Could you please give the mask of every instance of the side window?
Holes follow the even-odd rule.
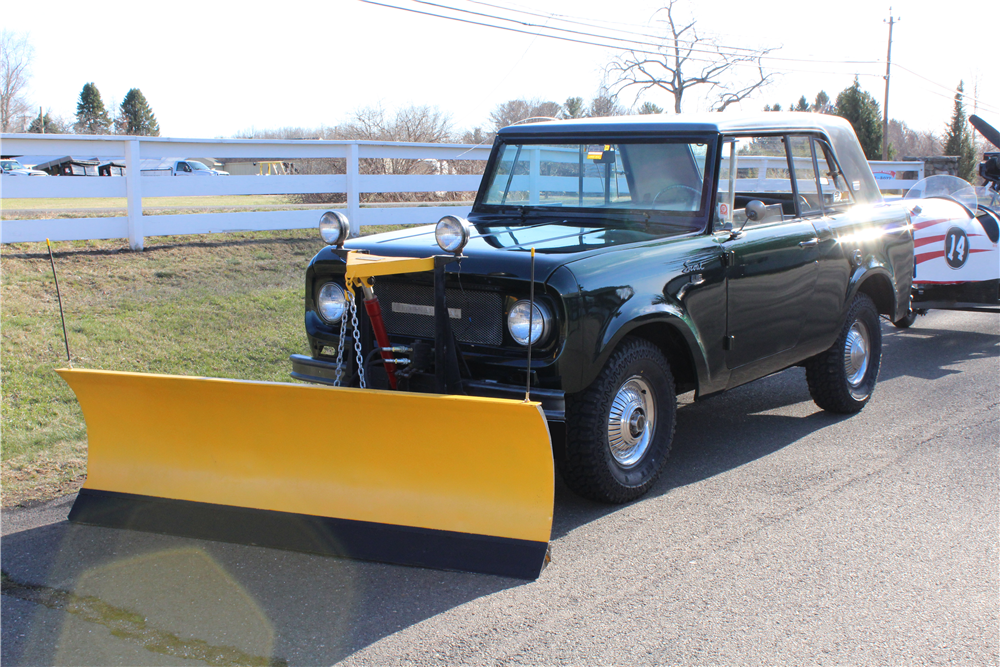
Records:
[[[765,207],[754,206],[756,219],[745,223],[749,225],[770,223],[795,215],[791,175],[788,166],[785,137],[781,136],[747,136],[735,138],[735,151],[728,167],[735,175],[735,182],[733,202],[733,223],[736,227],[747,220],[746,207],[749,202],[758,201]],[[723,164],[723,170],[728,166]]]
[[[792,154],[797,190],[799,196],[798,203],[801,216],[814,216],[823,214],[823,207],[821,199],[820,185],[817,179],[816,164],[814,160],[813,143],[809,136],[790,136],[789,143]]]
[[[827,209],[843,207],[854,203],[851,191],[845,178],[834,158],[831,148],[824,141],[814,140],[817,159],[819,167],[819,182],[824,204]]]
[[[177,165],[177,170],[179,171],[190,172],[191,170],[190,166],[185,162],[178,162]]]

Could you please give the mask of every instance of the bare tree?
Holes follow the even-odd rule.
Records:
[[[435,107],[423,106],[409,106],[394,112],[387,111],[381,104],[356,109],[352,119],[335,129],[339,139],[390,141],[426,143],[441,143],[452,140],[452,124],[450,116]]]
[[[356,109],[347,121],[334,127],[322,127],[318,129],[284,128],[277,130],[244,130],[238,138],[318,138],[331,140],[408,142],[417,143],[448,143],[456,140],[452,127],[451,117],[437,108],[428,106],[410,106],[393,111],[379,104]],[[360,158],[359,173],[380,175],[461,173],[465,162],[399,158]],[[294,173],[305,174],[342,174],[346,172],[346,162],[343,158],[295,160]],[[419,201],[445,197],[429,193],[366,193],[362,195],[362,202]],[[336,203],[345,201],[342,193],[298,195],[297,200],[308,203]]]
[[[663,20],[669,28],[657,55],[633,50],[620,55],[608,65],[607,73],[616,80],[611,89],[617,93],[629,88],[639,88],[639,93],[659,89],[673,96],[675,113],[681,113],[683,97],[686,91],[697,86],[706,86],[715,96],[712,111],[722,111],[731,104],[741,101],[759,89],[770,83],[773,75],[764,71],[760,60],[774,49],[737,49],[721,47],[712,39],[700,36],[695,29],[695,21],[680,25],[673,14],[678,0],[668,0],[668,4],[652,15],[666,14]],[[752,69],[752,77],[739,76],[738,72]]]
[[[932,131],[919,131],[911,129],[902,121],[891,119],[888,125],[888,140],[894,154],[898,159],[906,157],[928,157],[940,155],[942,146],[939,138]]]
[[[0,82],[0,132],[22,131],[28,120],[29,106],[25,93],[30,75],[30,66],[33,50],[26,36],[5,29],[0,32]]]
[[[490,117],[496,131],[505,127],[533,119],[547,119],[559,117],[563,110],[562,105],[555,102],[534,99],[529,100],[519,99],[508,101],[500,104],[491,112]]]

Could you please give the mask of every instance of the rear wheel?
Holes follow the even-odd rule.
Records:
[[[911,309],[903,318],[897,321],[893,322],[893,324],[896,328],[903,329],[909,329],[915,322],[918,314],[916,311]]]
[[[869,400],[876,384],[881,358],[881,333],[879,316],[872,299],[863,293],[857,295],[851,305],[841,332],[833,346],[826,351],[809,360],[805,366],[810,394],[817,405],[824,410],[839,413],[852,413],[860,411]]]
[[[567,396],[567,425],[566,454],[559,463],[561,475],[569,487],[582,496],[602,502],[620,503],[635,499],[646,493],[662,472],[670,451],[676,420],[676,397],[674,383],[667,360],[657,346],[644,339],[626,338],[615,351],[594,383],[581,393]]]

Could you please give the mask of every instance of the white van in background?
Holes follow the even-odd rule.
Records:
[[[142,160],[141,173],[145,176],[216,176],[229,175],[228,172],[211,168],[198,160],[190,159],[171,159],[167,160]]]

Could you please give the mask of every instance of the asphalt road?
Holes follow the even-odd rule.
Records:
[[[907,332],[885,326],[883,365],[875,397],[862,413],[849,417],[827,415],[811,403],[801,369],[787,371],[713,399],[681,407],[672,463],[650,496],[630,505],[609,508],[580,500],[557,485],[551,563],[536,582],[354,562],[265,549],[69,525],[64,519],[73,498],[3,515],[2,661],[4,665],[345,664],[710,664],[995,665],[1000,663],[1000,583],[998,579],[1000,519],[1000,316],[939,311],[922,318]]]

